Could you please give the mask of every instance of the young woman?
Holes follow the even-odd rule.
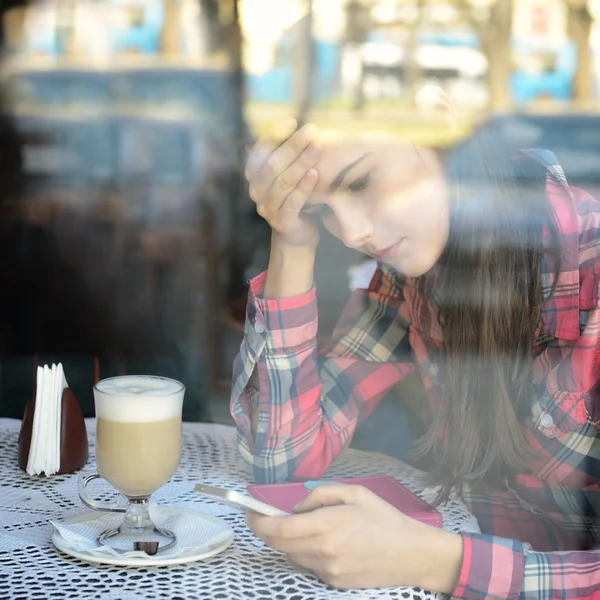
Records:
[[[531,150],[509,156],[490,139],[456,163],[441,164],[433,153],[402,146],[325,148],[316,141],[317,131],[310,124],[296,131],[292,122],[272,140],[260,139],[250,154],[246,171],[252,199],[273,230],[269,270],[251,282],[245,338],[234,366],[232,413],[240,430],[240,449],[259,483],[320,477],[334,457],[347,447],[355,431],[392,387],[410,373],[419,372],[428,395],[426,432],[416,441],[416,455],[430,458],[432,481],[439,485],[440,501],[459,493],[479,520],[482,534],[454,534],[412,521],[363,488],[351,486],[318,486],[297,509],[299,514],[280,519],[249,515],[248,524],[262,540],[335,587],[351,588],[411,585],[462,598],[578,599],[600,597],[600,359],[599,354],[600,204],[583,191],[570,187],[551,152]],[[353,295],[328,348],[316,357],[317,310],[312,274],[319,235],[315,218],[346,245],[378,259],[379,267],[368,289]]]

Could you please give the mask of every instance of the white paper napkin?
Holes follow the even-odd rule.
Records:
[[[227,523],[213,516],[205,515],[195,510],[153,505],[150,509],[150,515],[156,526],[172,531],[176,536],[177,540],[174,546],[153,556],[141,551],[118,552],[113,548],[106,545],[98,545],[97,538],[104,531],[118,527],[123,519],[123,514],[113,513],[105,514],[99,518],[76,523],[65,524],[52,521],[52,525],[57,529],[65,541],[76,551],[99,557],[115,556],[129,558],[138,557],[151,560],[163,560],[167,558],[180,558],[210,550],[224,543],[232,534],[232,530]],[[120,550],[125,550],[132,547],[132,540],[127,538],[127,546],[122,546],[116,538],[110,541],[111,545]],[[152,538],[141,537],[134,541],[148,541]]]
[[[32,435],[26,472],[32,476],[41,474],[50,475],[55,474],[60,468],[60,449],[62,396],[63,392],[68,386],[62,366],[59,362],[58,366],[53,364],[51,368],[38,366],[37,374],[35,408],[33,420]]]

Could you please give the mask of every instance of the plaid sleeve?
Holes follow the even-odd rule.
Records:
[[[467,533],[463,533],[463,561],[460,576],[452,597],[467,600],[516,600],[519,596],[522,587],[524,564],[524,546],[516,541],[494,536]]]
[[[241,454],[252,470],[256,482],[270,482],[319,477],[332,461],[349,443],[357,424],[369,414],[389,389],[415,368],[408,359],[408,309],[403,299],[401,282],[382,267],[377,271],[368,290],[361,290],[353,295],[344,311],[331,343],[318,361],[316,352],[317,318],[316,294],[314,288],[303,295],[290,299],[268,300],[261,298],[265,273],[251,281],[244,341],[234,363],[231,411],[238,427],[238,438]],[[254,439],[251,432],[248,381],[256,368],[259,382],[258,426]]]
[[[556,600],[588,600],[600,598],[600,550],[544,553],[533,552],[529,545],[498,537],[477,534],[463,533],[464,558],[458,584],[452,597],[467,600]]]

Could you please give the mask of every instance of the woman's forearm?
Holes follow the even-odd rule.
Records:
[[[272,236],[270,256],[265,285],[264,293],[265,299],[278,299],[289,298],[303,294],[309,291],[313,286],[316,246],[296,246],[287,244],[281,241],[277,234],[273,232]]]
[[[278,299],[289,298],[303,294],[309,291],[313,286],[314,268],[316,247],[293,246],[282,243],[278,238],[276,233],[272,234],[271,250],[264,291],[264,299]],[[256,434],[258,422],[258,406],[251,406],[251,422],[252,436]],[[257,367],[255,368],[249,380],[249,386],[260,392],[260,386]]]

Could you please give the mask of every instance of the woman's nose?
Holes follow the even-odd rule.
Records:
[[[374,229],[372,223],[364,214],[359,211],[353,211],[345,210],[342,214],[338,215],[338,219],[340,228],[340,240],[348,247],[354,249],[358,248],[364,245],[367,240],[373,235]]]

